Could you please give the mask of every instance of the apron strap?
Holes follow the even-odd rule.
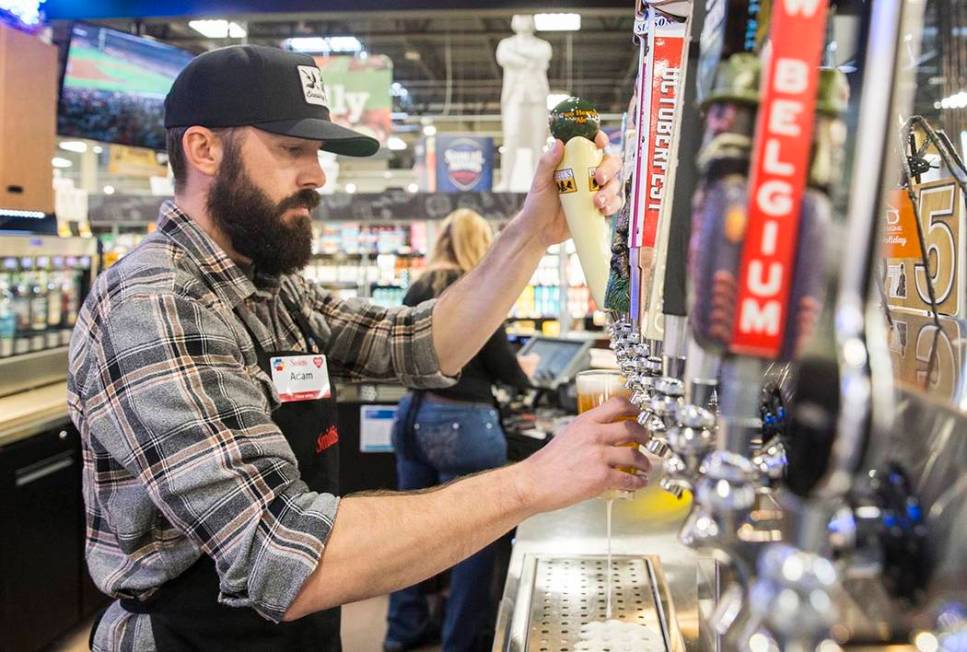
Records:
[[[325,350],[323,344],[315,334],[308,321],[302,313],[297,304],[285,295],[284,290],[280,288],[280,297],[287,312],[302,335],[306,343],[307,352],[321,353]],[[233,309],[251,339],[259,357],[267,357],[267,353],[261,344],[260,340],[253,331],[241,311],[244,310],[254,317],[248,309],[240,304]]]
[[[313,330],[301,310],[285,293],[284,288],[280,288],[280,297],[290,316],[300,330],[306,342],[307,350],[313,346],[317,349],[315,353],[322,353],[324,349],[323,345],[316,336]]]

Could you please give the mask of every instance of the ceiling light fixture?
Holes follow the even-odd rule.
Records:
[[[229,21],[224,19],[203,19],[189,21],[189,27],[209,38],[243,38],[247,36],[247,32],[245,28],[238,23]]]
[[[86,143],[82,141],[61,141],[58,146],[64,150],[77,153],[84,153],[87,151],[88,147]]]
[[[576,13],[539,13],[534,16],[535,28],[538,31],[579,31],[581,27],[581,15]]]
[[[960,109],[967,108],[967,91],[962,91],[944,98],[939,103],[941,109]]]
[[[40,219],[44,218],[46,214],[42,211],[36,211],[13,209],[0,208],[0,217],[15,218]]]
[[[312,37],[296,37],[285,39],[282,46],[289,50],[299,52],[328,54],[333,53],[359,53],[362,49],[362,44],[355,36],[343,36],[321,37],[316,36]]]

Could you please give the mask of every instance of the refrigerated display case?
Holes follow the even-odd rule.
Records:
[[[0,396],[35,387],[66,378],[67,345],[83,299],[97,271],[97,242],[91,238],[68,238],[0,235]]]

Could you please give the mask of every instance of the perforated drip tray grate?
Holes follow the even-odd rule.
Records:
[[[674,623],[669,626],[668,614],[670,609],[658,559],[653,558],[615,556],[612,560],[612,617],[607,620],[607,561],[606,557],[536,558],[525,649],[530,652],[642,652],[678,650],[682,649],[676,642]]]

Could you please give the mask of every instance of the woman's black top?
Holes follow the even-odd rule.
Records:
[[[530,386],[528,379],[518,363],[516,356],[510,344],[504,327],[500,326],[487,341],[482,348],[464,367],[459,381],[449,388],[432,390],[434,394],[457,400],[493,403],[491,387],[497,381],[522,389]],[[455,271],[429,272],[421,276],[408,290],[403,300],[404,305],[413,306],[436,296],[431,285],[432,278],[439,274],[446,274],[444,289],[457,280],[460,275]]]

